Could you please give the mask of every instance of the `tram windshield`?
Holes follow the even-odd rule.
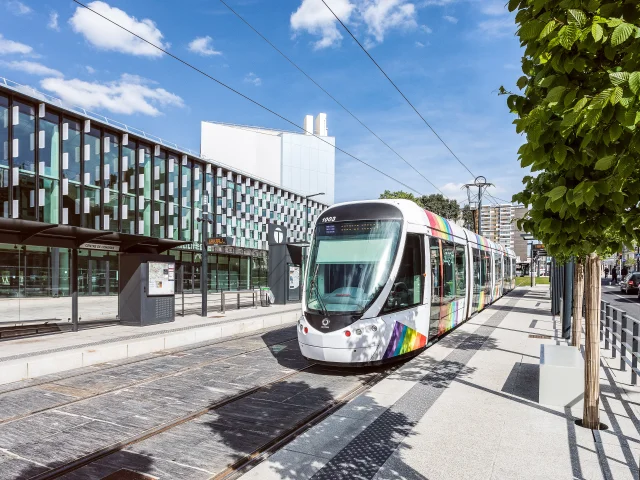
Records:
[[[400,221],[371,221],[342,222],[318,225],[312,251],[310,256],[306,292],[306,305],[308,310],[326,315],[337,314],[361,314],[372,303],[386,283],[397,251],[401,228]]]

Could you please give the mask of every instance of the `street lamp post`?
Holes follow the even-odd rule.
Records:
[[[208,225],[213,223],[209,218],[208,210],[209,202],[209,193],[205,190],[202,196],[202,216],[196,220],[201,222],[202,234],[201,273],[201,277],[200,281],[201,285],[201,294],[202,298],[201,309],[201,316],[206,317],[208,308],[207,302],[208,298],[208,261],[207,257],[208,241]]]

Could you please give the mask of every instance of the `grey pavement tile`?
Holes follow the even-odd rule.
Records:
[[[0,452],[0,480],[5,480],[26,479],[44,472],[48,470],[46,467],[43,467],[19,458]]]
[[[39,441],[15,445],[10,451],[23,458],[34,462],[52,467],[60,465],[74,459],[88,454],[110,444],[126,439],[134,434],[133,429],[102,422],[91,422],[67,430]]]
[[[20,419],[4,424],[0,425],[0,447],[9,450],[16,444],[35,442],[65,430],[79,426],[90,422],[91,420],[78,416],[68,415],[54,410],[44,412]]]
[[[315,410],[315,408],[311,408],[264,401],[248,397],[239,400],[231,404],[224,406],[217,410],[220,415],[236,418],[246,421],[259,421],[280,428],[288,427],[302,420]]]
[[[373,480],[427,480],[427,477],[405,463],[396,455],[392,455],[378,471],[372,479]],[[456,479],[471,478],[483,478],[460,475],[455,477]],[[429,479],[434,479],[435,477],[430,476]],[[504,480],[510,477],[506,477]]]
[[[243,480],[308,480],[326,464],[327,459],[302,453],[285,450],[280,450],[243,476]]]
[[[135,472],[151,475],[163,480],[170,479],[204,480],[210,478],[212,472],[208,472],[191,468],[158,458],[155,458],[125,450],[106,457],[90,464],[62,477],[63,480],[101,480],[106,476],[122,469],[128,469]]]
[[[331,416],[326,419],[287,444],[284,448],[289,450],[330,459],[346,446],[361,433],[365,430],[367,426],[376,419],[372,416],[358,419],[336,416]]]
[[[33,387],[13,392],[6,392],[0,396],[0,421],[31,413],[31,412],[54,407],[58,405],[72,401],[78,398],[72,396],[44,390],[38,387]]]

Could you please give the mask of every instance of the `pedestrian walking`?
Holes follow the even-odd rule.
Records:
[[[616,266],[613,266],[611,271],[612,277],[612,284],[615,284],[617,281],[617,275]]]
[[[607,279],[609,272],[609,268],[605,266],[604,269],[604,273],[605,279]]]
[[[626,278],[626,277],[628,273],[628,268],[625,266],[623,266],[621,271],[622,279]]]

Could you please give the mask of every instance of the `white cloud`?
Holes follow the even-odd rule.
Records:
[[[198,37],[189,43],[188,47],[189,51],[205,56],[220,55],[222,54],[222,52],[215,50],[212,45],[212,39],[209,35],[204,37]]]
[[[84,67],[90,75],[96,73],[96,69],[88,65]]]
[[[78,7],[69,21],[74,31],[83,35],[87,41],[99,49],[115,51],[134,55],[154,57],[158,57],[162,55],[161,51],[120,28],[107,20],[82,7]],[[168,49],[170,44],[162,42],[163,35],[152,20],[148,19],[138,20],[120,9],[113,7],[102,1],[93,1],[87,5],[95,11],[161,48]]]
[[[446,15],[442,18],[449,22],[454,24],[458,23],[458,19],[455,17],[447,15]]]
[[[49,28],[56,31],[60,31],[60,28],[58,22],[59,15],[58,13],[54,11],[55,12],[51,12],[49,19],[48,28]]]
[[[27,5],[17,0],[11,0],[6,3],[7,8],[15,15],[25,15],[30,14],[33,10]]]
[[[291,16],[290,20],[291,26],[294,32],[305,31],[312,35],[321,36],[320,40],[314,43],[314,48],[319,49],[338,45],[342,37],[336,25],[337,21],[333,15],[320,0],[303,0],[299,8]],[[332,0],[327,3],[339,18],[344,22],[348,22],[355,6],[348,0]]]
[[[415,45],[416,47],[420,48],[424,48],[425,46],[426,45],[421,42],[417,41],[416,40]]]
[[[0,63],[4,67],[11,69],[24,72],[30,74],[40,76],[47,76],[62,77],[63,75],[60,71],[47,67],[39,63],[30,61],[14,61],[8,62],[4,61]]]
[[[60,97],[63,101],[89,109],[102,109],[121,114],[134,114],[139,113],[152,116],[157,116],[163,114],[157,107],[184,107],[182,98],[161,88],[155,88],[150,85],[154,83],[134,75],[123,74],[119,80],[105,83],[88,82],[77,79],[47,78],[41,81],[42,88],[51,92]]]
[[[367,37],[364,41],[367,46],[383,42],[387,32],[392,29],[414,29],[418,27],[417,20],[417,10],[415,4],[406,0],[331,0],[328,4],[335,13],[346,24],[365,25]],[[302,0],[300,7],[291,15],[291,26],[294,32],[305,31],[309,34],[322,37],[313,45],[317,49],[338,45],[342,38],[337,20],[321,0]]]
[[[489,37],[497,38],[515,34],[516,29],[515,22],[511,17],[502,17],[504,18],[499,18],[482,21],[478,25],[478,30],[483,34]]]
[[[261,78],[256,76],[253,72],[250,72],[250,73],[246,75],[243,81],[246,83],[250,83],[257,87],[257,86],[261,86],[262,82]]]
[[[416,16],[416,9],[414,3],[408,3],[404,0],[373,0],[375,1],[365,3],[361,9],[361,15],[368,28],[368,33],[374,37],[377,42],[383,42],[386,31],[395,28],[413,29],[417,27]]]
[[[430,34],[434,31],[431,28],[426,25],[421,25],[420,28],[422,31],[428,34]]]
[[[0,55],[5,54],[25,54],[23,55],[31,54],[33,50],[31,46],[10,40],[6,39],[0,33]]]

